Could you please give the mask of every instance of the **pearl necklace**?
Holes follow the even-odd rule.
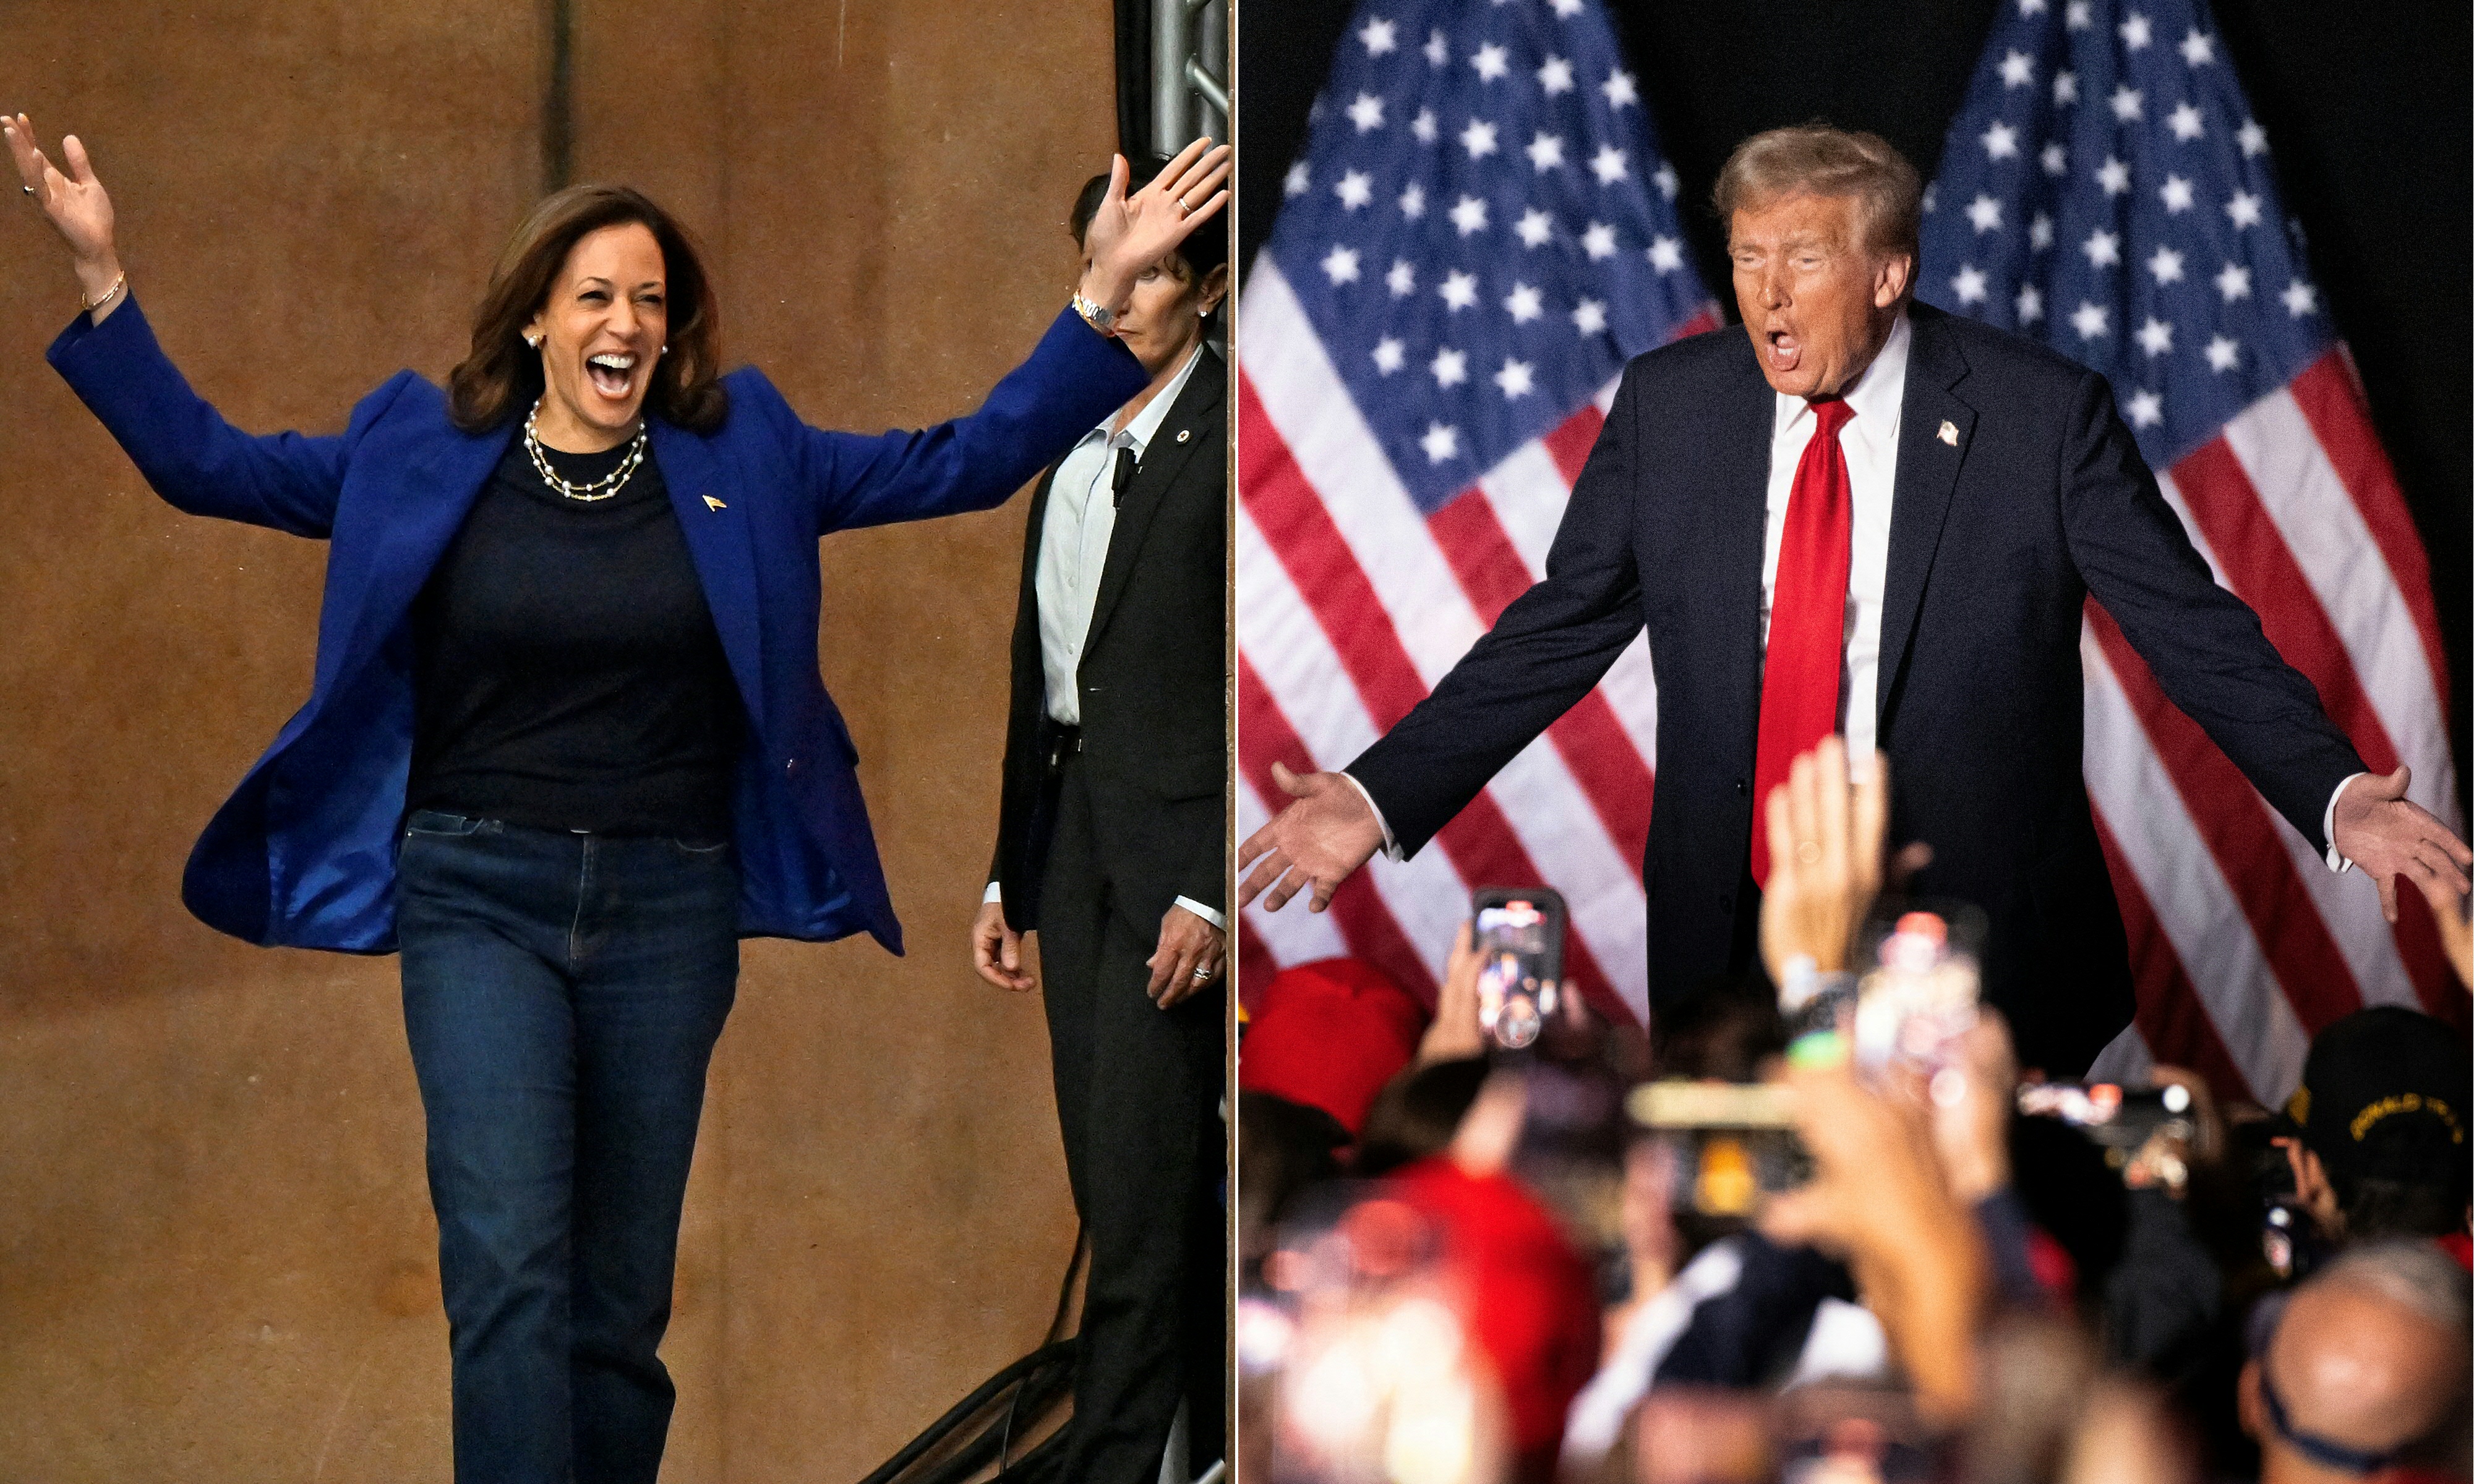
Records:
[[[538,401],[525,419],[523,430],[526,450],[539,475],[552,488],[569,499],[589,503],[609,499],[620,491],[641,464],[647,448],[648,433],[646,426],[641,422],[626,457],[615,471],[599,480],[580,485],[562,478],[548,464],[535,427],[540,406]]]

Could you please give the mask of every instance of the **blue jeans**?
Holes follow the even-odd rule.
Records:
[[[679,1221],[711,1054],[736,994],[739,873],[730,846],[547,831],[422,810],[409,817],[400,858],[397,906],[406,1027],[426,1118],[427,1161],[451,1345],[455,1478],[463,1484],[653,1484],[675,1393],[657,1350],[668,1320]]]

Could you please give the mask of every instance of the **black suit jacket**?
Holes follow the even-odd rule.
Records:
[[[2094,829],[2082,780],[2081,613],[2090,593],[2110,612],[2172,701],[2197,722],[2295,828],[2323,850],[2322,813],[2337,783],[2364,766],[2305,679],[2280,660],[2249,608],[2214,583],[2116,413],[2110,389],[2098,373],[2008,333],[1917,304],[1902,412],[1877,689],[1878,739],[1892,771],[1892,842],[1928,841],[1935,856],[1914,890],[1978,902],[1990,917],[1984,990],[2011,1020],[2024,1060],[2062,1074],[2078,1071],[2130,1018],[2133,1003],[2123,930]],[[1419,706],[1350,765],[1407,851],[1422,846],[1521,747],[1586,692],[1645,623],[1658,684],[1658,764],[1646,868],[1653,1007],[1728,970],[1738,913],[1753,911],[1747,877],[1762,655],[1758,610],[1774,400],[1744,331],[1733,327],[1662,347],[1632,361],[1551,547],[1547,577],[1520,598]]]
[[[1228,774],[1225,724],[1226,463],[1225,362],[1208,347],[1146,448],[1118,509],[1079,672],[1083,765],[1093,789],[1101,859],[1098,863],[1136,922],[1154,923],[1179,896],[1225,912],[1225,797]],[[1032,931],[1048,842],[1039,824],[1048,764],[1039,748],[1047,704],[1034,579],[1055,467],[1041,481],[1031,508],[1012,645],[1012,676],[999,837],[990,877],[1001,884],[1008,924],[1018,931]]]

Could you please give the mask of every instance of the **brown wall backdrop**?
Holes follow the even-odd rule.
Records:
[[[307,690],[323,551],[312,542],[180,516],[158,502],[39,358],[77,293],[57,240],[12,191],[0,213],[0,1476],[46,1480],[404,1481],[447,1476],[447,1343],[393,961],[255,948],[211,934],[179,907],[178,875],[194,833]],[[1073,1236],[1038,1004],[980,986],[963,948],[992,837],[1007,632],[1025,501],[990,515],[831,539],[824,609],[825,678],[850,719],[910,958],[870,945],[747,944],[739,1005],[719,1048],[689,1204],[668,1359],[681,1390],[667,1481],[855,1479],[988,1373],[1038,1342]],[[873,430],[963,412],[1028,348],[1067,292],[1066,203],[1114,142],[1106,0],[891,5],[888,0],[574,0],[572,113],[575,176],[640,184],[699,232],[722,287],[728,356],[764,366],[812,423]],[[0,105],[85,138],[115,202],[132,286],[199,390],[245,428],[338,430],[352,402],[400,365],[443,378],[499,239],[541,188],[549,6],[464,0],[378,5],[206,0],[175,9],[18,0],[0,10]]]

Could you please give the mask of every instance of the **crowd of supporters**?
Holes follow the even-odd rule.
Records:
[[[1849,775],[1834,741],[1803,761],[1771,806],[1773,874],[1762,905],[1761,975],[1707,985],[1642,1032],[1567,1007],[1537,1048],[1505,1055],[1480,1024],[1477,959],[1465,928],[1432,1010],[1365,964],[1340,960],[1296,967],[1247,992],[1240,1093],[1240,1476],[1274,1484],[1754,1484],[1758,1481],[2423,1481],[2469,1477],[2469,1062],[2464,1029],[2398,1006],[2370,1007],[2320,1028],[2292,1099],[2273,1111],[2220,1097],[2191,1072],[2159,1065],[2148,1087],[2054,1085],[2017,1064],[2001,1016],[1978,1006],[1919,1057],[1863,1055],[1859,991],[1814,969],[1850,963],[1882,918],[1881,783]],[[1641,1088],[1761,1090],[1784,1127],[1712,1131],[1644,1121]],[[2469,971],[2465,902],[2433,901],[2461,979]]]

